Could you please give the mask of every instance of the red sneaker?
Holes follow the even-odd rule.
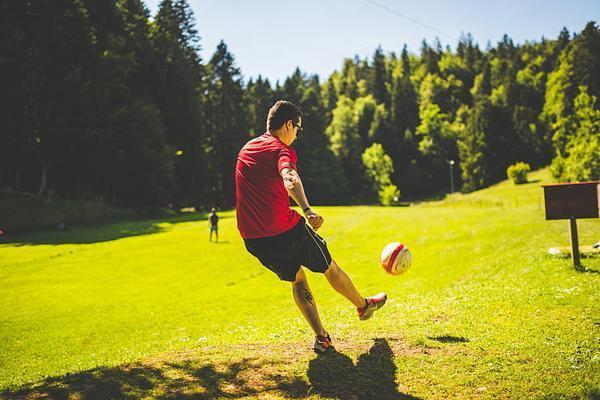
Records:
[[[313,350],[317,353],[324,353],[330,349],[333,349],[331,338],[329,334],[326,335],[328,336],[325,336],[317,335],[313,346]]]
[[[376,295],[366,298],[367,305],[361,308],[357,308],[358,314],[360,320],[365,320],[369,319],[376,310],[380,308],[385,304],[387,299],[387,295],[383,292]]]

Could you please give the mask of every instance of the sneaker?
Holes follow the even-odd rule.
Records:
[[[369,319],[372,315],[374,311],[380,308],[385,304],[387,299],[387,295],[383,292],[374,296],[366,298],[367,305],[361,308],[357,308],[358,314],[360,320],[365,320]]]
[[[331,338],[329,334],[326,335],[328,336],[325,336],[317,335],[313,346],[313,350],[317,353],[324,353],[330,349],[333,349]]]

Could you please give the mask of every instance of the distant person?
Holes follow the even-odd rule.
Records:
[[[245,144],[239,153],[236,168],[236,208],[238,227],[247,249],[253,255],[267,268],[276,274],[282,280],[291,282],[296,304],[316,335],[313,349],[318,353],[322,353],[333,347],[331,338],[321,323],[315,300],[310,290],[303,266],[314,272],[323,273],[332,287],[356,306],[360,321],[371,317],[373,312],[385,304],[387,297],[385,293],[366,298],[359,293],[348,276],[331,257],[324,239],[314,232],[325,222],[323,218],[311,209],[296,167],[297,157],[295,152],[290,146],[302,129],[302,113],[292,102],[278,100],[269,111],[267,121],[267,132]],[[290,195],[303,211],[304,217],[290,208]]]
[[[216,237],[216,241],[218,244],[218,222],[219,218],[217,214],[216,213],[216,209],[212,207],[211,212],[211,213],[209,217],[209,231],[210,229],[209,237],[209,241],[213,242],[212,241],[213,233],[215,233]]]

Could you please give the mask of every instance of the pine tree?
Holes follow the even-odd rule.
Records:
[[[387,86],[389,81],[385,58],[382,47],[378,47],[375,52],[373,58],[371,84],[373,96],[378,103],[383,104],[387,107],[389,107],[390,101],[389,91]]]
[[[81,140],[81,134],[86,131],[86,111],[83,107],[83,100],[89,95],[88,89],[93,70],[95,34],[89,23],[87,10],[80,2],[56,2],[43,0],[34,2],[3,2],[0,9],[0,27],[2,39],[0,43],[0,83],[2,87],[0,110],[0,185],[39,194],[52,192],[65,196],[76,196],[81,194],[85,179],[79,165],[85,161],[89,147]]]
[[[147,25],[147,12],[140,3],[88,2],[90,22],[98,34],[96,44],[97,57],[95,78],[91,87],[91,101],[84,102],[89,109],[88,120],[91,130],[83,137],[89,149],[86,160],[80,167],[85,174],[89,192],[115,203],[133,206],[165,204],[171,191],[173,154],[165,143],[164,131],[159,111],[151,102],[148,90],[140,86],[140,74],[143,78],[145,56],[151,56]],[[149,59],[150,66],[153,58]]]
[[[206,145],[209,169],[209,175],[208,182],[212,192],[210,197],[214,205],[229,207],[235,204],[235,185],[234,178],[235,166],[239,150],[249,137],[247,107],[245,103],[243,83],[241,73],[225,43],[221,41],[209,63],[209,94],[206,104]]]
[[[406,130],[414,131],[418,123],[418,110],[417,95],[410,79],[411,73],[407,49],[405,44],[402,53],[401,63],[402,75],[397,74],[393,77],[391,107],[391,118],[396,136],[403,135]]]
[[[475,190],[504,179],[506,168],[517,160],[518,154],[514,151],[515,145],[514,129],[511,119],[510,110],[502,87],[493,89],[491,83],[491,66],[486,64],[482,73],[477,76],[472,92],[474,97],[474,105],[468,114],[466,125],[458,144],[464,191]]]
[[[331,148],[340,164],[347,190],[346,197],[356,199],[368,192],[369,186],[365,186],[366,181],[365,172],[361,160],[361,156],[363,151],[362,140],[358,131],[354,114],[354,102],[349,98],[344,95],[340,96],[336,106],[332,113],[332,119],[326,131],[331,143]]]
[[[421,62],[425,67],[425,73],[435,74],[439,74],[439,65],[438,65],[440,58],[440,54],[436,50],[429,46],[425,39],[423,41],[421,47]],[[439,46],[439,39],[437,43]]]
[[[149,100],[153,100],[153,91],[154,82],[159,74],[159,69],[157,57],[151,41],[151,33],[150,14],[148,9],[141,0],[117,0],[117,6],[124,25],[124,31],[127,38],[127,45],[129,49],[133,54],[134,60],[134,70],[130,77],[130,82],[129,86],[133,94],[137,97],[143,97]]]
[[[418,152],[413,136],[419,123],[419,112],[416,92],[410,79],[411,75],[410,62],[406,44],[403,49],[400,61],[401,74],[397,73],[393,76],[392,85],[390,122],[389,137],[380,139],[386,152],[390,155],[394,164],[392,180],[400,186],[403,193],[414,194],[418,178],[414,180],[413,171],[409,171],[411,162],[416,160]]]
[[[203,101],[206,88],[205,73],[199,54],[199,37],[195,28],[195,18],[186,0],[163,0],[156,15],[151,34],[153,46],[157,55],[159,72],[152,96],[154,102],[159,108],[164,125],[167,142],[178,154],[175,160],[175,188],[174,199],[176,203],[202,205],[208,202],[205,196],[209,190],[206,180],[206,164],[204,148]]]
[[[338,95],[345,95],[354,101],[359,95],[358,90],[357,67],[354,61],[350,58],[346,58],[343,62],[342,70],[340,76],[339,91]]]
[[[469,74],[463,77],[463,82],[465,82],[465,86],[468,88],[472,87],[475,75],[481,71],[484,59],[483,55],[478,44],[473,42],[475,41],[469,32],[466,36],[462,34],[457,47],[457,56],[462,60],[464,65],[468,68]]]
[[[486,96],[476,98],[474,106],[469,113],[464,134],[458,142],[459,154],[461,162],[460,167],[462,172],[461,176],[463,183],[462,191],[469,192],[484,187],[490,183],[487,167],[488,163],[488,143],[486,134],[489,130],[489,113],[490,103]]]
[[[363,149],[369,146],[371,142],[380,139],[374,129],[372,130],[376,112],[378,105],[372,95],[357,98],[353,106],[354,109],[353,114],[353,123],[356,127],[358,135],[360,139],[360,147]]]
[[[491,104],[488,98],[491,93],[491,73],[489,64],[485,64],[482,73],[476,77],[472,91],[474,99],[474,106],[468,113],[466,124],[463,134],[458,141],[458,145],[460,161],[461,176],[463,183],[463,191],[468,192],[484,187],[490,183],[488,167],[489,161],[489,139],[488,135],[490,128],[490,115]]]
[[[266,121],[269,109],[276,101],[275,95],[268,79],[264,79],[259,75],[255,83],[251,78],[246,87],[245,96],[246,100],[245,101],[248,106],[248,114],[250,130],[250,134],[253,136],[260,135],[266,131]]]
[[[553,142],[558,156],[564,156],[566,145],[575,131],[574,127],[570,124],[570,116],[574,114],[574,100],[577,96],[579,86],[586,86],[589,94],[597,98],[600,97],[600,75],[596,72],[600,70],[600,32],[594,21],[588,23],[580,35],[573,39],[561,54],[559,66],[549,75],[546,88],[546,100],[544,106],[544,116],[553,131]]]
[[[508,95],[511,102],[511,117],[516,139],[512,149],[516,156],[517,160],[525,162],[536,168],[546,165],[550,162],[553,152],[549,128],[539,117],[543,108],[547,75],[544,69],[544,48],[542,44],[523,45],[521,57],[526,63],[516,74],[511,85],[512,92]]]
[[[288,77],[279,91],[278,98],[292,101],[300,108],[303,113],[302,125],[304,130],[293,145],[298,155],[298,168],[310,201],[316,204],[335,204],[344,192],[345,184],[338,161],[330,148],[329,138],[325,133],[327,122],[327,112],[323,107],[322,90],[317,76],[308,77],[297,68],[293,75]]]
[[[579,86],[579,94],[574,101],[575,114],[569,117],[571,125],[575,130],[566,143],[563,153],[558,155],[552,162],[552,173],[559,181],[590,181],[600,179],[600,110],[596,104],[597,98],[589,95],[587,87]]]
[[[325,118],[327,127],[330,123],[332,118],[332,111],[335,107],[338,101],[339,95],[336,89],[336,83],[338,72],[334,71],[330,76],[327,81],[322,84],[322,105],[325,110]]]
[[[318,204],[335,204],[340,200],[340,193],[344,193],[344,186],[338,161],[329,147],[329,139],[325,133],[326,125],[325,113],[322,107],[321,91],[318,76],[311,76],[305,82],[303,93],[299,106],[303,113],[303,126],[304,130],[295,145],[299,159],[298,165],[302,178],[304,186],[309,196],[311,203]]]

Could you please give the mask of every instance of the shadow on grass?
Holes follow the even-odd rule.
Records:
[[[527,180],[526,182],[523,183],[526,184],[537,183],[541,182],[541,179],[535,179],[531,180]]]
[[[203,214],[191,213],[185,213],[171,217],[142,220],[112,222],[107,224],[100,224],[88,225],[80,227],[69,228],[65,231],[52,230],[50,231],[42,231],[26,234],[17,234],[13,236],[5,236],[0,239],[0,244],[12,244],[18,246],[28,245],[47,244],[55,245],[64,244],[89,244],[114,240],[129,237],[148,235],[162,232],[166,230],[165,224],[174,224],[193,221],[206,221],[207,217]],[[205,229],[199,229],[199,234],[205,235]]]
[[[219,363],[191,359],[175,360],[143,364],[137,363],[113,367],[103,367],[55,378],[49,378],[41,383],[10,391],[0,392],[0,398],[9,400],[16,399],[48,399],[65,400],[69,399],[94,400],[151,398],[156,399],[179,399],[252,398],[266,395],[288,398],[305,398],[317,394],[327,398],[346,399],[417,399],[411,396],[398,392],[395,379],[396,369],[392,351],[386,339],[376,339],[374,344],[368,352],[360,356],[356,365],[347,355],[334,351],[310,359],[307,372],[309,383],[301,372],[294,368],[290,368],[285,360],[267,360],[256,358],[245,358],[241,360]]]
[[[582,273],[600,274],[600,270],[594,269],[595,268],[590,268],[584,265],[582,265],[574,267],[575,271]]]
[[[398,392],[395,378],[396,372],[396,366],[394,362],[394,355],[386,339],[378,338],[367,353],[360,355],[356,367],[349,357],[334,350],[321,355],[310,361],[307,374],[313,389],[310,394],[317,393],[325,397],[340,399],[416,399],[418,398]]]
[[[309,388],[305,381],[298,377],[289,378],[264,371],[271,364],[251,359],[245,359],[228,364],[217,364],[188,360],[152,365],[135,364],[111,368],[99,368],[57,378],[49,378],[39,385],[12,391],[0,392],[0,399],[42,399],[65,400],[70,399],[93,400],[154,398],[155,399],[203,399],[251,397],[263,392],[279,392],[289,397],[301,398],[308,392]]]
[[[443,343],[464,343],[469,342],[469,339],[461,336],[442,335],[440,336],[430,336],[427,338]]]

